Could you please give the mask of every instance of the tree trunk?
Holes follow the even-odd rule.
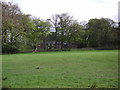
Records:
[[[55,39],[55,49],[57,49],[57,28],[55,28],[56,32],[55,33],[56,38]]]
[[[36,46],[34,44],[33,48],[33,52],[36,52]]]
[[[46,41],[44,37],[44,52],[46,49]]]
[[[61,39],[61,50],[63,50],[63,32],[62,30]]]

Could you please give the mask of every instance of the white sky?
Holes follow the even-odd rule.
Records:
[[[21,11],[25,13],[26,14],[31,14],[33,16],[40,17],[42,19],[47,19],[51,17],[51,15],[63,13],[67,13],[72,16],[73,16],[75,20],[76,19],[81,22],[82,21],[88,21],[90,19],[95,18],[99,18],[103,17],[106,18],[110,18],[115,21],[118,21],[118,1],[120,1],[120,0],[5,0],[7,1],[11,1],[17,3],[18,3],[18,4],[21,9]]]

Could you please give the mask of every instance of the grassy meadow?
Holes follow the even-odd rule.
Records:
[[[6,78],[3,82],[3,87],[8,88],[95,88],[117,88],[118,86],[118,51],[116,50],[78,50],[76,51],[54,52],[48,52],[30,53],[12,54],[4,55],[2,56],[3,64],[3,77],[7,77]]]

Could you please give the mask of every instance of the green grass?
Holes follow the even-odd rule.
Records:
[[[16,88],[89,88],[93,86],[93,87],[100,88],[117,88],[118,86],[118,51],[116,50],[77,50],[79,51],[61,52],[45,52],[35,53],[17,54],[3,55],[3,76],[5,76],[8,78],[5,80],[3,80],[3,87]],[[39,68],[41,69],[36,69],[37,66],[41,67]]]

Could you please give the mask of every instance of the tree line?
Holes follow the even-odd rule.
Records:
[[[31,50],[35,51],[39,45],[43,44],[43,50],[45,51],[53,47],[55,48],[52,50],[58,50],[57,44],[58,45],[59,43],[60,47],[59,50],[69,50],[73,47],[71,46],[75,44],[76,48],[102,48],[106,49],[113,48],[117,48],[118,44],[118,28],[115,21],[112,20],[108,18],[102,18],[98,19],[94,18],[95,19],[90,19],[88,22],[84,21],[83,22],[79,22],[76,20],[74,20],[72,16],[67,13],[58,14],[52,15],[50,19],[43,20],[37,17],[34,17],[28,14],[24,14],[20,9],[17,4],[14,4],[10,2],[8,3],[4,2],[0,2],[2,5],[2,52],[5,53],[11,53],[22,52]],[[54,42],[54,44],[52,43],[51,45],[51,42]]]

